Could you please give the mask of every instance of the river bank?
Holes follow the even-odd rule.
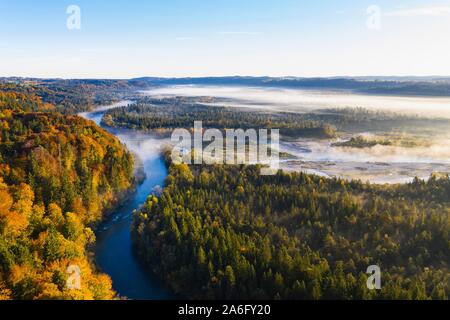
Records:
[[[114,211],[109,213],[105,221],[100,225],[96,234],[97,238],[95,249],[95,263],[101,272],[108,274],[113,282],[113,287],[120,297],[136,300],[155,300],[170,299],[172,294],[158,278],[149,274],[147,270],[143,267],[133,250],[130,231],[133,211],[140,208],[150,194],[161,188],[167,175],[167,169],[160,152],[165,141],[149,134],[138,133],[131,130],[123,130],[104,128],[119,139],[135,156],[137,161],[135,172],[137,182],[134,192],[130,193],[120,206],[116,207]],[[104,112],[112,108],[128,105],[130,101],[123,101],[109,106],[105,106],[92,112],[83,113],[79,115],[99,125]]]

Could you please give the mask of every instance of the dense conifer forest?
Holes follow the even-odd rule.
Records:
[[[199,104],[197,100],[178,98],[156,99],[143,98],[137,103],[127,107],[118,108],[107,112],[103,117],[102,124],[112,127],[122,127],[140,130],[169,130],[179,128],[192,128],[195,121],[202,121],[203,128],[231,129],[229,128],[256,129],[279,129],[281,134],[293,137],[305,137],[328,138],[335,136],[335,128],[331,125],[321,122],[316,116],[312,115],[285,113],[254,112],[243,109],[218,107]],[[199,97],[200,101],[209,99],[206,97]]]
[[[177,294],[190,299],[423,299],[448,299],[450,292],[449,260],[450,210],[450,179],[433,177],[427,182],[417,179],[412,183],[403,185],[381,186],[337,179],[328,179],[301,173],[279,173],[275,176],[259,176],[259,168],[254,166],[192,166],[172,164],[162,197],[150,196],[141,211],[135,214],[133,233],[136,250],[148,266],[149,271],[162,276]],[[382,290],[367,290],[367,268],[370,264],[380,266],[382,274]]]

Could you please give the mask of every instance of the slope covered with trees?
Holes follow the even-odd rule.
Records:
[[[16,79],[13,81],[0,78],[0,92],[26,95],[30,98],[33,96],[42,101],[53,109],[63,114],[72,115],[80,112],[91,111],[94,107],[113,103],[129,97],[133,95],[133,90],[142,89],[138,83],[130,83],[124,80],[73,80],[51,79]],[[8,104],[11,108],[14,104]]]
[[[55,109],[53,105],[44,103],[42,101],[34,92],[26,93],[14,91],[10,91],[4,90],[6,86],[0,86],[0,89],[5,91],[0,91],[0,110],[9,109],[9,110],[27,112],[32,112],[48,110],[49,111]]]
[[[134,214],[133,237],[137,251],[154,273],[162,275],[175,292],[186,298],[273,299],[448,299],[450,292],[449,254],[450,250],[450,179],[433,177],[427,182],[417,180],[410,184],[399,186],[376,186],[354,181],[348,182],[338,179],[328,179],[301,173],[279,173],[275,176],[260,176],[260,168],[253,166],[192,166],[171,164],[164,192],[160,198],[150,197],[141,211]],[[382,290],[367,290],[367,268],[370,264],[380,266],[382,274]]]
[[[12,92],[0,92],[0,299],[109,299],[115,297],[109,277],[96,272],[90,259],[89,248],[95,242],[94,227],[102,218],[106,211],[114,206],[132,185],[133,181],[132,175],[133,159],[117,139],[89,121],[73,116],[64,116],[56,112],[42,112],[55,109],[33,94]],[[72,290],[66,286],[69,266],[76,266],[81,272],[81,288]]]

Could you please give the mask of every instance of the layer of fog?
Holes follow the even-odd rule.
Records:
[[[402,183],[411,181],[416,177],[427,179],[431,173],[450,173],[450,140],[443,140],[427,147],[419,147],[411,148],[379,145],[369,148],[333,147],[330,141],[305,139],[292,142],[282,142],[280,150],[294,156],[294,159],[288,159],[281,162],[281,169],[289,171],[301,171],[316,174],[327,177],[340,177],[350,179],[359,179],[376,183]]]
[[[159,157],[163,151],[164,147],[170,143],[170,139],[163,139],[151,133],[134,131],[125,129],[123,130],[114,130],[114,133],[119,139],[130,151],[138,156],[141,161],[145,162]]]
[[[436,136],[427,136],[429,131],[424,128],[416,128],[420,136],[427,141],[427,146],[410,147],[377,145],[370,148],[333,147],[331,140],[300,139],[294,142],[283,142],[280,150],[296,157],[294,160],[281,160],[281,167],[285,170],[303,171],[329,177],[337,176],[351,179],[355,178],[378,183],[400,183],[411,181],[414,177],[427,178],[432,172],[450,173],[450,137]],[[187,85],[162,87],[145,92],[146,95],[157,96],[186,96],[190,97],[209,96],[217,98],[215,105],[224,106],[253,108],[273,111],[304,112],[312,112],[327,109],[351,108],[360,107],[376,111],[385,111],[436,118],[450,118],[450,98],[381,96],[357,94],[350,92],[302,90],[274,88],[263,88],[232,86],[208,86]]]
[[[429,117],[450,118],[450,98],[434,97],[411,97],[389,96],[356,94],[351,92],[322,90],[309,90],[274,88],[267,88],[232,86],[208,86],[185,85],[161,87],[146,91],[145,94],[156,96],[210,96],[227,99],[226,106],[249,107],[279,111],[302,112],[308,112],[321,109],[362,107],[367,109],[389,111],[405,114],[419,115]]]
[[[281,150],[295,156],[296,160],[282,161],[281,167],[285,170],[303,171],[329,177],[337,176],[350,179],[355,178],[377,183],[400,183],[410,181],[415,177],[426,178],[433,172],[450,173],[450,138],[444,137],[429,137],[427,146],[411,148],[379,145],[371,148],[359,148],[333,147],[330,140],[322,140],[300,139],[294,142],[282,142]],[[273,110],[302,112],[324,108],[352,107],[356,106],[378,110],[384,105],[381,101],[391,101],[385,109],[394,110],[393,106],[405,108],[404,104],[411,99],[418,113],[425,114],[428,109],[450,108],[445,99],[384,97],[313,91],[232,87],[202,87],[184,86],[176,87],[160,88],[152,91],[150,95],[214,96],[229,101],[228,105],[253,107]],[[148,133],[142,133],[132,130],[110,129],[144,163],[159,156],[163,148],[169,142]],[[102,107],[93,112],[80,115],[99,123],[102,115],[106,110],[128,105],[131,101],[123,101],[116,104]],[[439,113],[438,116],[443,117],[444,113]]]
[[[332,143],[327,140],[314,140],[306,139],[293,142],[283,142],[282,146],[282,150],[306,161],[329,161],[344,162],[348,161],[369,162],[410,163],[446,163],[450,164],[450,139],[434,140],[430,146],[409,147],[378,145],[372,147],[362,148],[338,147],[332,146]]]

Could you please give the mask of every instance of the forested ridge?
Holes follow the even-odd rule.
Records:
[[[54,110],[67,115],[73,115],[80,112],[91,111],[94,107],[113,103],[129,97],[133,89],[140,88],[138,83],[130,83],[126,81],[116,80],[68,80],[56,79],[52,80],[38,79],[22,79],[13,82],[9,81],[5,81],[0,78],[0,92],[4,95],[16,95],[20,101],[20,96],[27,96],[29,101],[36,98],[49,107]],[[13,100],[8,106],[14,106]],[[0,100],[4,100],[1,96]]]
[[[162,276],[177,294],[190,299],[376,299],[448,299],[450,292],[449,254],[450,250],[450,179],[433,177],[427,182],[417,179],[408,185],[380,186],[336,179],[328,179],[301,173],[279,173],[275,176],[260,176],[258,166],[192,166],[171,164],[165,190],[160,197],[150,196],[141,211],[135,213],[132,233],[136,249],[151,272]],[[371,265],[379,265],[382,273],[382,290],[367,290],[367,268]]]
[[[116,297],[109,276],[98,273],[93,267],[89,251],[95,240],[94,229],[107,211],[115,206],[132,186],[133,157],[118,140],[91,122],[75,116],[65,116],[55,111],[55,105],[43,102],[35,93],[7,91],[0,91],[0,299],[111,299]],[[65,285],[69,276],[67,268],[72,265],[81,270],[81,288],[72,290]]]
[[[42,111],[46,110],[51,111],[55,109],[53,105],[46,103],[42,102],[41,98],[33,92],[28,93],[13,91],[7,91],[5,86],[0,86],[0,110],[8,109],[14,111],[31,112]]]

